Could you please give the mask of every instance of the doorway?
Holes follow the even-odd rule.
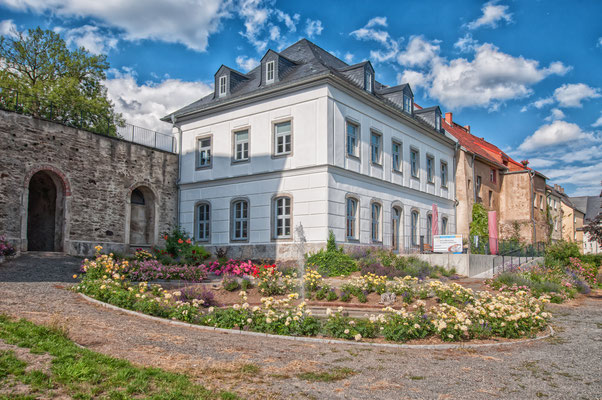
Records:
[[[63,189],[60,178],[50,171],[43,170],[34,174],[30,179],[29,186],[27,224],[27,251],[62,251],[63,201],[64,196]]]

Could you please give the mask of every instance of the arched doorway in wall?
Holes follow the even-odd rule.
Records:
[[[57,174],[49,170],[42,170],[35,172],[31,177],[28,184],[27,223],[27,251],[63,251],[63,229],[65,222],[65,188],[61,179]]]
[[[155,222],[156,218],[155,211],[155,196],[152,190],[145,186],[140,186],[132,190],[130,197],[130,216],[129,239],[129,245],[149,246],[154,244],[155,232]]]

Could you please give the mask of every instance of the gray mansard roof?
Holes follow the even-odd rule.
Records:
[[[575,205],[575,207],[581,211],[585,214],[585,219],[590,221],[596,218],[598,214],[602,213],[602,196],[580,196],[578,197],[570,197],[571,202]]]
[[[172,116],[177,118],[220,105],[253,94],[259,94],[265,91],[271,91],[280,87],[288,86],[296,82],[305,81],[312,77],[329,76],[335,76],[344,80],[354,86],[363,88],[358,81],[358,77],[354,70],[366,67],[369,61],[365,61],[351,66],[306,39],[301,40],[277,54],[283,57],[292,64],[278,82],[268,85],[261,85],[262,68],[261,64],[246,74],[241,74],[246,78],[236,85],[228,96],[222,97],[216,96],[215,91],[196,101],[162,118],[163,121],[171,122]],[[406,84],[390,87],[386,86],[374,80],[374,88],[373,95],[387,105],[399,109],[403,106],[393,100],[391,93],[398,92],[411,93],[410,85]],[[412,118],[423,126],[428,125],[422,118]]]

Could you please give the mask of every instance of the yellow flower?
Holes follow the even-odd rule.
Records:
[[[77,276],[75,273],[73,276],[73,279],[76,279],[77,277]]]

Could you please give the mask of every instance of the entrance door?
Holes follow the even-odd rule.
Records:
[[[30,181],[29,186],[28,214],[27,223],[27,242],[29,251],[56,251],[57,249],[55,245],[57,232],[56,225],[57,197],[57,188],[51,176],[45,171],[40,171],[33,175]]]

